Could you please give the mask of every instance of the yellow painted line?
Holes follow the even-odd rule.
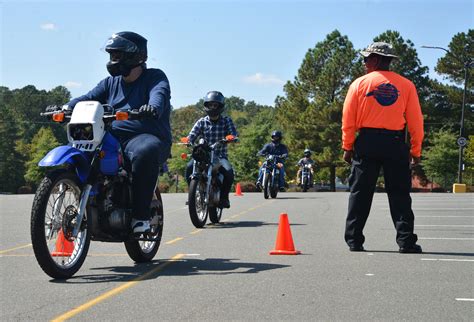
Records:
[[[31,244],[26,244],[28,245],[24,245],[12,248],[6,250],[0,251],[0,254],[4,254],[15,250],[25,248],[30,247],[33,245]]]
[[[171,244],[172,244],[185,238],[179,237],[177,238],[176,238],[167,242],[164,243],[168,245]]]
[[[162,264],[129,282],[124,283],[124,284],[109,291],[63,314],[51,320],[52,322],[60,321],[64,321],[73,317],[110,298],[119,294],[130,288],[135,285],[140,281],[146,279],[150,276],[160,271],[169,265],[177,261],[186,255],[183,254],[177,254],[168,261]]]
[[[240,214],[237,214],[230,217],[231,218],[235,218],[239,217]]]
[[[193,231],[189,234],[195,234],[199,233],[203,231],[202,229],[197,229]]]

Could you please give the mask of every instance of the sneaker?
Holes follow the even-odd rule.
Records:
[[[256,184],[257,189],[261,190],[262,189],[262,185],[261,182],[257,181]]]
[[[140,220],[132,219],[131,223],[132,231],[133,229],[133,234],[141,234],[145,233],[150,232],[150,224],[149,220]]]
[[[422,253],[422,249],[420,245],[416,244],[414,244],[414,245],[406,247],[400,247],[399,249],[399,253]]]
[[[285,192],[286,188],[285,190],[285,187],[279,187],[279,191],[281,192]]]
[[[230,208],[230,203],[229,199],[221,199],[219,203],[219,208]]]

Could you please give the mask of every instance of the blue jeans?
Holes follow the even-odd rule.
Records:
[[[219,170],[224,176],[223,185],[221,191],[221,196],[223,199],[227,199],[232,185],[234,181],[234,172],[232,166],[228,160],[223,158],[219,158],[220,167]],[[192,159],[188,162],[185,173],[186,180],[189,186],[193,169],[194,160]]]
[[[280,187],[284,187],[285,185],[285,179],[284,181],[285,174],[285,170],[283,165],[280,169],[279,184]],[[263,177],[265,169],[265,164],[263,164],[261,168],[260,166],[258,178],[258,182],[263,183]]]
[[[124,156],[127,163],[131,166],[132,176],[132,213],[134,218],[138,220],[150,220],[150,205],[159,174],[159,166],[166,161],[170,153],[171,145],[162,141],[156,136],[149,134],[139,134],[128,140],[121,142]]]

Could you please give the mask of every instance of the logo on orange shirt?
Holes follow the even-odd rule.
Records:
[[[389,106],[393,104],[397,101],[399,95],[399,91],[397,89],[394,85],[387,83],[386,85],[385,83],[377,86],[376,89],[366,94],[367,97],[372,96],[374,96],[378,103],[383,106]]]

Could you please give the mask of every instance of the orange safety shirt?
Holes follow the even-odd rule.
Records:
[[[375,128],[391,130],[403,130],[407,123],[411,141],[411,155],[417,157],[421,156],[421,146],[424,135],[423,122],[423,117],[416,89],[413,83],[407,79],[394,72],[388,71],[374,71],[356,79],[350,86],[344,104],[342,122],[342,146],[344,150],[352,150],[355,139],[356,132],[362,128]]]

